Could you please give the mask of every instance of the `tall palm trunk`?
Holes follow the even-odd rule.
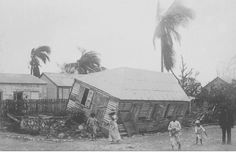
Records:
[[[163,51],[161,49],[161,72],[164,72],[164,60]],[[162,45],[161,43],[161,47],[162,49]]]
[[[175,74],[171,68],[170,70],[172,74],[177,80],[181,87],[181,85],[179,78],[175,75]]]

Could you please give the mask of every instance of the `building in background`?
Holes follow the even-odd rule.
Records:
[[[74,82],[74,77],[79,77],[79,75],[72,74],[58,73],[50,73],[44,72],[46,73],[42,73],[41,77],[39,78],[46,82],[47,82],[47,98],[50,99],[68,99],[70,91]]]
[[[44,81],[36,77],[29,74],[14,74],[0,73],[0,100],[12,99],[17,100],[21,100],[26,98],[29,99],[42,99],[46,98],[47,91],[46,88],[47,83]]]
[[[206,89],[209,93],[212,89],[222,89],[230,85],[231,82],[232,84],[233,80],[231,79],[229,79],[217,77],[211,81],[202,88]]]

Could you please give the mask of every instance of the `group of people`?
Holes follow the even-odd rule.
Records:
[[[233,114],[231,110],[225,106],[223,106],[220,111],[219,116],[219,124],[222,130],[222,144],[231,144],[231,128],[233,127],[234,123]],[[181,143],[180,139],[181,131],[181,125],[179,121],[178,122],[177,117],[172,117],[172,119],[169,124],[168,128],[170,139],[171,146],[174,151],[175,147],[177,147],[179,151],[181,148]],[[115,111],[113,111],[109,113],[110,118],[109,127],[109,141],[112,143],[119,143],[121,140],[121,138],[118,127],[117,120],[118,119]],[[90,132],[91,140],[96,140],[97,130],[99,126],[99,124],[96,118],[94,113],[91,113],[91,114],[88,120],[87,119],[87,124],[89,132]],[[205,128],[201,125],[200,120],[196,120],[195,122],[195,126],[194,131],[196,138],[196,144],[201,143],[199,144],[203,144],[203,132],[207,138],[207,136],[208,136]],[[227,143],[226,140],[226,133],[227,135]]]
[[[224,105],[224,106],[221,107],[219,111],[219,124],[221,128],[222,132],[222,144],[231,144],[231,128],[233,128],[234,124],[233,112],[231,111],[229,107]],[[170,134],[170,139],[172,150],[176,149],[174,148],[177,147],[179,151],[181,148],[180,136],[181,134],[181,126],[180,122],[175,118],[177,117],[172,117],[172,119],[169,124],[168,126],[169,136]],[[200,124],[200,120],[196,120],[195,122],[195,126],[194,131],[196,138],[196,143],[197,145],[200,140],[200,144],[203,144],[203,132],[207,138],[207,136],[208,136],[204,127]],[[226,140],[226,133],[227,135],[227,143]]]
[[[118,118],[115,111],[113,109],[109,114],[110,118],[109,127],[109,139],[110,143],[119,143],[121,141],[121,137],[120,135],[118,126],[117,121]],[[99,127],[99,125],[98,121],[95,117],[95,114],[93,113],[91,113],[89,118],[88,119],[86,125],[87,123],[89,134],[90,132],[91,141],[96,140],[97,131]]]
[[[179,151],[180,149],[181,151],[181,144],[180,139],[181,131],[180,133],[181,129],[181,125],[180,122],[175,118],[177,117],[172,117],[172,122],[171,120],[168,126],[168,128],[170,139],[172,150],[174,150],[177,145]],[[196,120],[195,125],[194,132],[196,136],[196,143],[197,145],[199,140],[202,145],[203,143],[202,141],[203,135],[204,132],[207,137],[207,134],[205,128],[201,125],[199,120]]]

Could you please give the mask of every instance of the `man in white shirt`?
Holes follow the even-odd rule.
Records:
[[[180,133],[181,127],[180,123],[176,118],[176,116],[174,116],[173,115],[172,120],[169,124],[168,129],[170,137],[171,147],[172,145],[172,151],[174,148],[176,143],[178,146],[178,150],[182,149],[181,148],[180,137]]]

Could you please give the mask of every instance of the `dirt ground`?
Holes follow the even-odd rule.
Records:
[[[120,144],[111,144],[105,139],[99,139],[96,141],[92,141],[81,139],[70,141],[55,141],[39,140],[39,137],[32,137],[32,136],[6,132],[0,132],[0,150],[54,150],[58,151],[65,150],[94,150],[98,151],[103,150],[110,150],[108,151],[115,150],[126,150],[130,151],[135,150],[160,150],[158,151],[165,150],[171,150],[169,140],[168,133],[161,133],[141,135],[137,135],[133,137],[128,138],[128,137],[124,138]],[[206,129],[209,136],[203,140],[203,145],[195,145],[195,137],[193,133],[193,128],[183,129],[181,139],[182,143],[182,150],[236,150],[236,129],[233,127],[232,134],[232,145],[221,145],[221,131],[219,126],[207,126]]]

